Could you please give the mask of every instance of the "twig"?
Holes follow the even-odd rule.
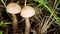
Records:
[[[50,26],[54,20],[54,17],[51,22],[48,22],[50,23],[46,26],[44,26],[46,27],[42,29],[42,33],[44,33]]]
[[[1,0],[1,1],[6,8],[6,5],[3,0]]]
[[[19,23],[24,21],[24,20],[23,18],[20,22],[19,20]]]
[[[27,0],[25,0],[25,5],[23,6],[26,6]]]

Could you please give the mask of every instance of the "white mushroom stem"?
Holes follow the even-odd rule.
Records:
[[[17,27],[17,18],[15,14],[12,14],[13,20],[13,26],[12,26],[15,34]]]
[[[26,27],[25,32],[25,34],[29,34],[30,32],[30,23],[29,18],[25,18]]]

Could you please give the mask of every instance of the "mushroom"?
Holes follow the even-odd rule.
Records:
[[[9,13],[12,15],[13,19],[12,18],[13,22],[13,28],[14,32],[16,32],[17,26],[17,18],[15,14],[16,14],[20,13],[21,9],[21,7],[16,3],[10,3],[6,6],[6,10],[8,14]]]
[[[24,8],[23,6],[23,10],[22,8],[20,15],[21,13],[21,16],[25,19],[26,25],[26,27],[25,34],[29,34],[30,29],[30,25],[29,18],[33,16],[35,13],[34,7],[33,9],[31,6],[25,6]]]

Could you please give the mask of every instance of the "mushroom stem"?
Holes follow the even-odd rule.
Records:
[[[25,18],[26,27],[25,32],[25,34],[29,34],[30,29],[30,25],[29,18]]]
[[[13,24],[12,29],[13,27],[13,33],[15,34],[17,27],[17,18],[15,14],[12,14],[13,20]]]

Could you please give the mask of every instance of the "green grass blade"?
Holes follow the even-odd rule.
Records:
[[[0,30],[0,34],[3,34],[3,32],[4,31]]]

